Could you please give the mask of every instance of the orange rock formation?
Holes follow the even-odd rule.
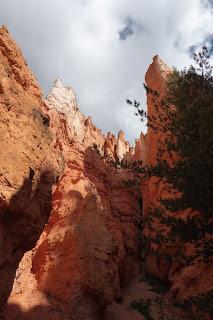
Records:
[[[3,91],[1,96],[4,113],[2,123],[5,135],[5,154],[1,162],[4,171],[2,186],[2,203],[6,209],[2,225],[5,230],[3,240],[10,243],[1,247],[8,253],[2,262],[2,270],[8,261],[12,265],[13,271],[9,280],[5,276],[5,283],[9,281],[10,285],[5,295],[5,300],[9,296],[5,315],[5,319],[31,318],[30,319],[98,319],[107,304],[121,295],[121,287],[125,285],[139,272],[138,227],[141,222],[141,210],[138,199],[140,191],[127,189],[123,181],[132,177],[129,173],[116,169],[105,160],[110,158],[120,160],[129,152],[129,144],[124,140],[124,132],[120,131],[117,138],[109,133],[106,138],[93,124],[90,117],[86,118],[82,115],[77,106],[76,98],[71,88],[64,87],[58,78],[55,82],[53,88],[46,100],[42,101],[41,93],[20,52],[5,29],[0,28],[1,60],[4,67],[1,78]],[[13,209],[13,197],[20,202],[20,210]],[[12,257],[15,250],[21,250],[15,264]],[[45,198],[49,206],[42,202]],[[11,147],[8,153],[7,142]],[[9,224],[10,234],[6,233]],[[12,245],[10,241],[19,243]],[[3,101],[7,101],[6,107]]]
[[[59,153],[51,147],[52,137],[49,128],[49,117],[43,113],[43,103],[39,86],[29,70],[23,57],[19,49],[11,38],[6,28],[2,27],[0,31],[0,130],[1,143],[0,164],[0,269],[1,277],[0,306],[7,299],[12,287],[16,270],[19,262],[25,252],[34,246],[48,218],[51,208],[51,198],[52,186],[62,173],[63,169],[63,160]]]
[[[117,138],[110,133],[106,136],[94,126],[90,117],[86,117],[79,111],[75,95],[72,89],[64,86],[58,78],[51,91],[45,100],[19,49],[11,38],[5,26],[0,31],[0,132],[1,136],[0,175],[0,302],[2,319],[29,319],[94,320],[101,319],[105,307],[113,301],[121,299],[122,289],[140,272],[140,257],[138,235],[142,222],[140,195],[141,185],[129,189],[123,181],[139,178],[127,170],[117,169],[110,164],[109,159],[120,160],[142,159],[146,164],[155,164],[158,144],[164,137],[153,133],[150,129],[136,141],[135,149],[129,147],[121,130]],[[148,270],[162,276],[168,275],[174,290],[178,289],[181,296],[186,296],[195,291],[204,291],[209,285],[208,278],[210,270],[205,266],[185,267],[177,270],[174,265],[165,266],[150,255],[146,260]],[[146,75],[147,85],[158,90],[162,98],[165,91],[165,81],[171,70],[156,55]],[[155,185],[155,180],[151,179],[142,187],[143,205],[143,216],[148,215],[149,207],[158,204],[158,199],[163,191],[163,185]],[[151,99],[148,95],[148,111],[151,115],[154,111]],[[120,314],[124,312],[118,308]],[[196,281],[192,282],[194,276]]]
[[[178,299],[184,299],[208,292],[213,286],[213,270],[212,265],[197,261],[195,264],[189,266],[183,265],[179,265],[175,262],[167,263],[160,257],[162,252],[173,255],[177,255],[178,243],[174,243],[169,249],[164,243],[150,243],[150,247],[160,254],[156,255],[152,254],[146,257],[146,267],[148,271],[170,281],[171,285],[171,291]],[[143,184],[142,192],[143,204],[143,217],[146,218],[149,214],[149,210],[151,209],[160,207],[160,198],[174,197],[174,195],[168,193],[163,182],[154,177],[153,177]],[[166,81],[169,75],[173,71],[156,55],[146,74],[145,79],[147,86],[151,88],[159,93],[159,101],[165,96],[166,86]],[[141,158],[145,164],[153,165],[156,164],[157,152],[160,145],[165,139],[165,133],[155,133],[149,126],[146,136],[141,136],[136,145],[137,146],[136,150],[141,150]],[[156,237],[163,226],[157,224],[152,226],[152,230],[150,231],[147,224],[145,225],[144,234],[149,237],[149,236]],[[147,98],[148,114],[153,115],[157,117],[157,112],[154,106],[153,98],[151,94],[148,94]],[[192,210],[188,209],[187,210],[179,212],[175,214],[176,217],[185,218],[195,214]],[[195,248],[191,244],[186,243],[183,249],[186,255],[190,256]],[[174,214],[168,212],[165,214],[174,216]],[[173,160],[168,157],[167,161],[171,162]]]

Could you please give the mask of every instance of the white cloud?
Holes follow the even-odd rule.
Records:
[[[66,85],[71,85],[76,92],[81,110],[87,114],[92,115],[94,122],[105,131],[111,130],[115,133],[122,128],[125,132],[128,139],[132,140],[139,135],[142,126],[129,106],[125,104],[125,97],[140,99],[144,97],[143,84],[145,71],[156,53],[169,64],[179,67],[183,67],[191,62],[188,50],[190,46],[198,44],[212,32],[213,22],[211,9],[201,5],[202,0],[130,0],[86,0],[82,1],[70,0],[18,0],[2,0],[0,7],[0,22],[7,25],[21,46],[31,67],[39,79],[46,93],[58,75]],[[128,37],[121,41],[119,33],[126,28]],[[128,26],[128,20],[132,22]]]

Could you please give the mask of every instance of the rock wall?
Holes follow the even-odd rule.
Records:
[[[8,269],[4,266],[9,262],[14,270],[4,301],[9,296],[3,318],[8,319],[96,319],[100,318],[106,305],[114,299],[121,299],[121,290],[139,271],[140,266],[138,242],[138,227],[141,223],[140,186],[133,190],[126,188],[124,181],[134,178],[132,174],[110,165],[109,160],[120,160],[132,152],[121,130],[117,138],[108,132],[107,138],[94,126],[90,117],[86,118],[78,109],[76,98],[71,88],[64,87],[59,79],[55,81],[52,90],[44,102],[39,87],[28,69],[20,51],[15,44],[4,27],[0,31],[0,35],[6,44],[0,48],[3,53],[7,45],[8,55],[14,57],[12,63],[6,54],[2,58],[4,69],[12,69],[14,65],[18,65],[14,75],[10,72],[2,86],[4,89],[9,81],[11,88],[3,91],[0,98],[9,103],[4,108],[4,117],[0,124],[4,126],[1,133],[9,132],[5,138],[4,154],[2,160],[4,185],[2,181],[2,202],[5,208],[13,208],[13,203],[20,203],[20,209],[5,210],[1,225],[4,231],[2,249],[9,255],[2,260],[2,275]],[[21,250],[14,264],[12,257],[15,250]],[[7,146],[8,142],[11,146],[9,153]],[[8,235],[8,224],[11,230]],[[6,163],[4,159],[10,159]],[[5,278],[5,284],[9,279]]]
[[[155,243],[150,240],[149,247],[156,254],[149,254],[146,258],[146,267],[147,271],[170,281],[171,285],[171,293],[179,299],[184,299],[208,292],[213,286],[213,269],[211,264],[205,264],[197,260],[195,264],[189,265],[181,265],[172,260],[169,263],[164,260],[163,256],[168,255],[174,257],[179,254],[178,250],[182,250],[186,256],[190,257],[193,253],[195,249],[193,245],[189,243],[182,244],[178,243],[169,244],[161,242]],[[174,195],[168,192],[165,188],[165,184],[154,177],[144,183],[142,188],[143,208],[143,218],[145,222],[150,213],[150,209],[161,207],[159,198],[172,198]],[[164,133],[154,132],[149,126],[146,136],[141,136],[136,145],[138,151],[139,157],[143,160],[145,164],[156,165],[157,152],[160,145],[166,138]],[[149,88],[159,91],[159,102],[165,95],[167,76],[173,71],[156,55],[145,76],[145,81]],[[145,226],[144,231],[144,235],[149,238],[155,239],[160,233],[162,225],[157,222],[153,224],[150,229],[149,223],[144,222]],[[148,93],[147,98],[148,114],[153,115],[157,118],[158,114],[154,104],[152,95]],[[185,219],[195,214],[200,214],[189,209],[175,213],[176,218]],[[174,213],[166,211],[167,216],[174,216]],[[170,163],[173,161],[169,156],[166,160]]]
[[[149,127],[146,135],[142,134],[136,141],[135,148],[131,148],[125,140],[124,134],[121,130],[116,137],[109,132],[106,137],[92,122],[91,117],[86,117],[80,112],[73,89],[64,86],[58,78],[51,91],[44,101],[38,84],[29,70],[20,50],[10,36],[6,27],[1,27],[0,32],[0,131],[1,143],[0,166],[0,274],[1,278],[0,291],[0,318],[9,320],[14,319],[73,319],[96,320],[101,318],[106,306],[114,300],[120,301],[122,297],[122,290],[140,271],[140,260],[139,235],[142,226],[141,189],[142,185],[143,220],[149,215],[149,208],[159,206],[159,197],[164,195],[164,185],[154,178],[130,188],[124,181],[137,180],[138,176],[128,171],[112,165],[110,161],[133,160],[143,160],[145,164],[155,164],[158,146],[165,137],[161,134],[155,134]],[[153,255],[149,255],[146,259],[145,264],[148,271],[169,279],[172,284],[172,292],[183,298],[199,292],[205,292],[211,285],[209,277],[212,271],[211,266],[198,264],[188,267],[169,264]],[[160,99],[165,95],[166,80],[171,71],[156,55],[146,74],[146,84],[160,93]],[[151,115],[156,112],[151,98],[148,94],[148,111]],[[158,245],[150,243],[159,254],[164,248],[162,242]],[[156,236],[159,231],[159,225],[154,225],[153,229]],[[150,232],[145,224],[144,232],[148,237]],[[179,214],[187,216],[188,211]]]
[[[49,127],[49,119],[43,112],[43,104],[39,87],[33,76],[29,70],[20,50],[10,36],[5,26],[0,29],[0,139],[1,143],[0,164],[0,272],[1,276],[0,302],[0,306],[6,301],[11,290],[13,283],[16,270],[20,260],[25,252],[34,246],[48,218],[51,208],[51,198],[52,186],[61,174],[63,170],[63,160],[61,155],[51,147],[52,137]]]

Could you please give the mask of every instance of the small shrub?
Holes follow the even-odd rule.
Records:
[[[145,273],[143,277],[140,280],[141,282],[145,281],[148,285],[152,287],[151,290],[152,291],[159,294],[165,294],[169,289],[169,283],[166,281],[161,280],[160,278],[153,274]]]
[[[142,300],[136,301],[136,300],[131,303],[130,307],[138,312],[144,316],[146,320],[153,320],[153,319],[150,314],[150,304],[151,304],[149,300],[144,300],[140,299]]]

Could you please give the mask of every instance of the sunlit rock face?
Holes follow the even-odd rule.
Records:
[[[66,121],[66,131],[67,137],[70,142],[74,142],[76,144],[82,144],[84,148],[90,146],[96,145],[97,149],[101,156],[106,156],[110,157],[115,160],[115,159],[122,160],[125,155],[129,152],[130,147],[129,143],[125,140],[125,136],[123,131],[119,131],[117,139],[112,133],[108,133],[107,137],[94,125],[93,125],[91,117],[86,117],[82,114],[78,108],[76,98],[72,88],[64,87],[59,78],[55,82],[51,91],[47,97],[46,102],[50,114],[52,114],[52,120],[51,125],[55,131],[56,129],[56,125],[54,121],[55,120],[54,115],[56,112],[56,115],[60,114],[60,121],[64,117]],[[54,136],[57,137],[57,132]],[[65,148],[66,143],[63,143]]]
[[[3,239],[9,243],[1,247],[5,256],[2,262],[2,273],[6,272],[5,265],[20,244],[12,245],[23,234],[24,239],[21,254],[15,264],[11,261],[13,269],[7,294],[8,299],[4,314],[4,319],[100,319],[106,305],[121,295],[121,288],[129,283],[133,277],[139,273],[138,227],[141,223],[140,191],[139,186],[133,190],[127,188],[123,181],[135,178],[132,174],[115,168],[109,163],[109,159],[120,160],[131,151],[122,131],[116,137],[109,132],[106,138],[100,130],[93,125],[91,118],[85,116],[79,111],[75,95],[72,89],[64,86],[59,79],[56,80],[50,93],[43,102],[39,88],[27,67],[19,50],[5,29],[1,29],[1,36],[6,38],[11,46],[8,50],[10,55],[14,55],[24,71],[24,85],[15,82],[22,76],[22,69],[16,71],[14,76],[10,74],[6,79],[11,85],[10,89],[3,92],[0,98],[10,102],[11,110],[5,109],[1,125],[4,125],[3,132],[8,132],[8,127],[11,128],[5,139],[2,178],[9,181],[7,190],[5,182],[2,189],[5,193],[2,202],[5,207],[12,203],[11,197],[20,189],[22,197],[21,208],[18,212],[12,210],[11,218],[5,219],[1,225],[4,231]],[[5,70],[10,71],[10,59],[2,58]],[[18,225],[15,218],[21,216],[21,221]],[[9,152],[6,143],[12,144]],[[11,180],[14,179],[14,188],[11,187]],[[11,95],[11,89],[18,92]],[[48,208],[42,200],[48,201]]]
[[[193,265],[190,266],[182,265],[181,266],[174,262],[169,263],[163,260],[160,253],[163,252],[174,257],[178,252],[179,244],[175,243],[169,247],[161,242],[158,244],[150,242],[150,247],[160,254],[154,255],[151,254],[146,257],[146,267],[149,272],[157,275],[170,281],[172,286],[171,292],[178,298],[183,299],[193,296],[196,296],[201,293],[205,293],[213,287],[213,269],[211,265],[205,264],[198,261]],[[135,155],[144,161],[145,164],[153,165],[156,164],[157,158],[157,152],[160,145],[165,139],[166,137],[164,133],[156,133],[149,127],[146,135],[141,135],[140,139],[136,141]],[[161,207],[159,198],[173,197],[174,195],[165,190],[165,184],[154,177],[142,183],[143,213],[144,219],[148,216],[151,209]],[[157,90],[160,96],[159,101],[165,96],[166,88],[166,81],[169,75],[173,71],[157,56],[155,56],[152,63],[148,69],[145,78],[146,83],[148,87],[154,90]],[[152,225],[152,231],[146,224],[144,230],[144,234],[149,238],[156,237],[161,229],[159,224]],[[151,94],[147,94],[147,104],[148,114],[151,115],[158,116]],[[194,214],[198,214],[189,209],[187,210],[176,213],[176,217],[186,218]],[[186,255],[190,256],[194,251],[195,248],[190,243],[186,243],[183,249]],[[175,214],[167,211],[168,216]],[[171,163],[172,159],[168,157],[167,160]]]
[[[150,116],[154,116],[158,117],[157,112],[154,106],[155,102],[159,104],[161,100],[165,96],[166,88],[166,81],[169,75],[173,71],[157,56],[155,56],[152,63],[149,67],[145,76],[145,81],[149,88],[157,91],[159,95],[158,101],[153,101],[153,96],[150,94],[147,95],[147,111]],[[155,165],[157,162],[157,157],[158,149],[162,143],[165,139],[165,134],[161,132],[155,133],[152,128],[148,126],[147,134],[145,135],[142,134],[140,138],[136,144],[136,153],[139,146],[141,151],[141,157],[145,164],[151,165]],[[159,206],[159,198],[165,195],[164,187],[163,183],[157,184],[158,180],[154,177],[146,182],[143,188],[143,209],[144,215],[148,214],[150,208]]]
[[[52,148],[52,137],[49,127],[49,118],[44,112],[44,108],[40,89],[35,79],[29,70],[20,50],[10,36],[6,27],[0,28],[0,138],[1,142],[0,163],[0,280],[0,309],[8,297],[12,288],[16,270],[21,259],[24,253],[35,245],[48,219],[51,209],[51,202],[52,186],[63,172],[63,158],[57,151]]]

